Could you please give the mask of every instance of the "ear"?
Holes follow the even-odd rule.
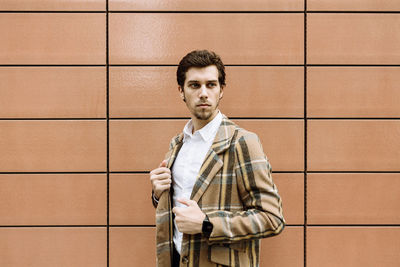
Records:
[[[222,99],[223,95],[223,92],[225,91],[223,91],[225,87],[224,86],[220,86],[220,92],[219,99]]]
[[[185,98],[183,88],[180,86],[178,86],[178,90],[180,94],[182,99],[184,100]]]

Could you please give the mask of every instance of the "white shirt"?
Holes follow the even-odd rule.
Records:
[[[210,149],[222,120],[223,115],[219,111],[212,121],[199,130],[192,134],[193,128],[192,119],[185,126],[183,132],[184,136],[183,140],[183,144],[172,167],[173,187],[174,191],[173,198],[173,206],[180,207],[187,207],[176,200],[182,198],[190,199],[193,187],[196,181],[199,171],[209,149]],[[181,252],[182,233],[178,229],[175,222],[174,225],[174,233],[173,240],[176,248],[179,253]]]

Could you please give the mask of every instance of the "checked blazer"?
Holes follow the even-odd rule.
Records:
[[[259,260],[260,238],[270,237],[278,234],[284,229],[285,223],[283,216],[281,199],[271,176],[271,167],[268,160],[264,154],[261,144],[257,135],[241,128],[224,116],[218,131],[201,167],[191,194],[191,199],[197,202],[202,211],[208,216],[213,228],[211,235],[207,237],[201,234],[190,235],[183,234],[180,266],[197,267],[210,267],[221,266],[250,267],[259,266]],[[158,204],[153,201],[156,211],[156,233],[157,267],[167,267],[171,266],[173,247],[173,219],[171,195],[172,188],[161,193]],[[181,133],[172,139],[169,150],[166,155],[167,167],[171,168],[183,143],[183,134]]]

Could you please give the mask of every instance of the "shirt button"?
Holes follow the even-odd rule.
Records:
[[[182,263],[187,264],[189,261],[187,257],[188,256],[184,256],[182,259]]]

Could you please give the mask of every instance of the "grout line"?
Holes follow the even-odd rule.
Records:
[[[272,11],[268,10],[260,11],[254,10],[236,11],[216,10],[212,11],[188,10],[183,11],[171,10],[114,10],[108,12],[113,13],[119,13],[140,14],[147,14],[145,13],[156,14],[272,14],[277,13],[282,14],[280,13],[287,14],[300,13],[304,13],[304,11]]]
[[[121,120],[186,120],[191,118],[189,117],[125,117],[91,118],[43,118],[37,117],[39,118],[0,118],[0,121],[19,121],[23,120],[46,121],[66,121],[75,120],[92,121]],[[400,116],[398,117],[307,117],[307,120],[371,120],[375,121],[388,120],[400,120]],[[302,117],[230,117],[230,119],[237,120],[305,120],[304,116]]]
[[[103,11],[99,10],[95,11],[96,10],[0,10],[0,13],[24,13],[28,14],[33,13],[68,13],[66,14],[71,13],[69,14],[78,13],[76,14],[83,13],[99,13],[103,14],[107,12],[108,11]]]
[[[304,0],[304,115],[304,172],[304,203],[303,201],[304,209],[304,218],[303,239],[303,243],[304,267],[308,266],[307,265],[307,0]]]
[[[103,64],[43,64],[0,64],[0,68],[3,67],[107,67],[107,65]],[[307,67],[400,67],[400,64],[307,64]],[[304,64],[225,64],[226,67],[304,67]],[[109,67],[177,67],[177,64],[108,64]]]
[[[55,228],[62,228],[67,227],[74,228],[81,227],[90,228],[94,227],[99,228],[105,228],[108,226],[106,225],[0,225],[0,228],[44,228],[48,227]]]
[[[25,120],[38,121],[69,121],[73,120],[88,121],[104,121],[111,120],[109,121],[126,120],[136,121],[141,120],[186,120],[191,118],[189,117],[111,117],[106,118],[0,118],[0,121],[21,121]],[[307,120],[360,120],[370,120],[374,121],[391,120],[400,120],[400,117],[308,117]],[[230,117],[230,119],[237,120],[304,120],[304,117]]]
[[[61,121],[78,120],[105,120],[108,118],[0,118],[0,120],[17,120],[15,121],[22,120],[50,120]]]
[[[134,224],[128,225],[116,225],[118,224],[113,225],[107,224],[109,225],[61,225],[56,225],[0,225],[0,228],[68,228],[97,228],[128,227],[134,228],[141,227],[146,227],[148,228],[155,227],[155,225],[144,225]],[[353,227],[351,228],[360,227],[378,228],[377,227],[383,228],[396,227],[400,227],[400,224],[308,224],[307,227],[326,227],[330,228],[341,227]],[[303,224],[288,224],[284,227],[303,227]]]
[[[384,174],[395,174],[400,173],[400,169],[399,171],[305,171],[274,171],[271,173],[284,173],[288,174],[292,173],[296,173],[313,174],[311,173],[320,174],[375,174],[379,173]],[[2,171],[0,175],[17,175],[40,174],[45,174],[49,175],[54,174],[107,174],[107,171],[101,172],[91,171],[73,172],[75,171],[65,172],[60,172],[48,171],[36,172],[28,171],[24,172]],[[129,170],[131,171],[109,171],[109,174],[146,174],[150,172],[150,170],[145,170],[135,171]]]
[[[109,267],[110,263],[109,255],[110,247],[110,190],[110,137],[109,128],[110,130],[109,124],[110,120],[109,113],[110,115],[109,108],[109,0],[106,0],[106,116],[107,120],[106,124],[107,146],[106,144],[107,154],[106,158],[107,166],[107,205],[107,215],[106,213],[107,219],[107,246],[106,255],[107,267]]]
[[[380,11],[366,10],[362,11],[358,10],[311,10],[307,11],[295,10],[278,10],[274,11],[268,10],[247,10],[243,11],[235,10],[228,11],[224,10],[214,10],[210,11],[198,10],[184,10],[180,11],[174,10],[111,10],[113,11],[105,10],[0,10],[0,13],[19,13],[23,14],[42,13],[62,13],[71,14],[78,13],[76,14],[95,13],[110,13],[121,14],[125,13],[130,14],[299,14],[307,12],[308,13],[316,14],[320,13],[325,14],[399,14],[400,12],[399,10],[384,10]]]
[[[335,10],[329,10],[321,11],[323,10],[319,10],[317,11],[307,11],[307,13],[322,13],[327,14],[331,13],[344,14],[342,13],[351,14],[396,14],[400,13],[400,11],[365,11],[349,10],[343,11],[339,10],[333,11]]]
[[[80,171],[76,172],[72,171],[68,172],[51,172],[53,171],[45,172],[32,172],[28,171],[24,172],[15,172],[11,171],[7,172],[8,171],[4,172],[0,172],[0,174],[17,174],[15,175],[22,174],[104,174],[108,173],[104,171],[103,172],[91,171]]]
[[[0,64],[0,67],[106,67],[106,65],[104,64],[92,64],[88,65],[82,64]]]

